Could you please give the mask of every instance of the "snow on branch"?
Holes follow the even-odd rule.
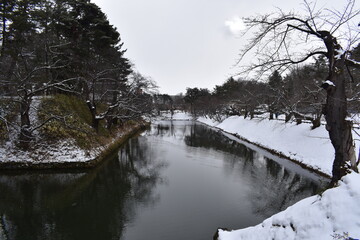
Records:
[[[350,59],[346,59],[345,61],[347,66],[356,68],[360,69],[360,62]]]

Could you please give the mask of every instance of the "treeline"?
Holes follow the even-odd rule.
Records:
[[[304,120],[312,121],[315,127],[320,126],[320,120],[323,115],[323,108],[326,98],[326,93],[324,89],[327,83],[328,65],[326,58],[320,57],[310,63],[299,66],[293,66],[283,77],[278,71],[274,71],[265,81],[259,81],[229,78],[224,84],[217,86],[211,91],[207,89],[197,88],[187,88],[186,94],[183,96],[183,100],[186,104],[186,110],[195,115],[206,115],[220,121],[224,116],[239,115],[252,118],[258,115],[264,116],[265,112],[270,119],[278,117],[281,114],[285,115],[285,120],[295,119],[299,123]],[[349,67],[346,82],[349,86],[347,91],[349,113],[360,113],[359,104],[360,85],[359,83],[360,71]],[[349,53],[353,59],[360,61],[360,45]],[[180,104],[173,108],[183,108]]]
[[[97,5],[87,0],[8,0],[0,2],[0,114],[0,132],[8,132],[10,128],[18,130],[20,143],[25,147],[32,141],[34,132],[48,122],[53,120],[62,121],[61,116],[52,116],[35,126],[30,117],[31,103],[35,96],[59,94],[76,95],[87,104],[92,118],[92,127],[98,131],[100,121],[104,122],[109,129],[116,123],[138,118],[151,110],[152,100],[148,90],[156,86],[151,80],[134,71],[131,62],[124,56],[125,50],[118,31],[114,26],[110,24],[106,16]]]

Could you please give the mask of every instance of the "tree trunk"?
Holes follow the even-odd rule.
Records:
[[[5,14],[5,5],[3,2],[2,7],[3,5],[2,13],[3,11],[2,22],[2,41],[0,53],[0,56],[3,56],[4,54],[5,47],[6,43],[7,34],[6,33],[6,17],[4,16]]]
[[[330,83],[323,87],[327,90],[327,96],[325,109],[326,127],[329,133],[330,139],[335,150],[335,159],[333,163],[332,174],[332,186],[345,175],[348,173],[350,167],[346,163],[351,162],[353,157],[355,154],[353,145],[353,141],[350,122],[346,121],[347,113],[347,101],[345,91],[345,80],[344,71],[345,67],[344,58],[335,60],[333,66],[330,65],[330,73],[328,79]],[[356,170],[356,166],[352,167]]]
[[[98,132],[99,126],[99,119],[98,119],[95,117],[93,117],[92,120],[92,127],[96,130],[94,131]]]
[[[248,111],[246,110],[245,109],[244,118],[245,119],[246,119],[248,115]]]
[[[270,111],[269,120],[273,120],[274,118],[273,117],[273,113],[274,112]]]
[[[320,127],[321,123],[321,113],[320,115],[315,117],[316,118],[312,120],[312,125],[313,123],[312,129],[314,129],[318,127]]]
[[[95,104],[91,103],[91,102],[89,99],[87,102],[87,105],[91,114],[92,120],[92,126],[96,131],[97,133],[98,131],[99,125],[99,121],[101,120],[97,119],[96,108]]]
[[[285,122],[289,122],[291,119],[293,115],[293,113],[289,113],[285,115]]]
[[[115,117],[107,117],[106,120],[107,125],[106,125],[108,130],[110,130],[112,127],[113,126],[116,124],[117,124],[118,119]]]
[[[254,117],[254,110],[251,110],[250,117],[250,119],[253,119]]]
[[[20,105],[20,126],[21,126],[19,139],[21,148],[26,149],[29,147],[31,139],[32,139],[32,133],[30,127],[31,126],[29,112],[30,111],[31,97],[27,95],[25,95],[22,99]]]

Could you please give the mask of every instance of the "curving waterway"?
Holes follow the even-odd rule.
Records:
[[[200,240],[211,239],[218,226],[236,229],[255,225],[299,200],[319,192],[326,183],[323,179],[285,160],[280,159],[260,149],[238,143],[235,139],[202,125],[184,121],[171,122],[165,121],[152,125],[151,129],[132,139],[119,150],[117,154],[95,169],[84,172],[77,171],[64,173],[56,172],[0,172],[0,240],[41,240],[45,239],[88,240],[143,240],[147,239],[162,240],[181,240],[185,239]]]

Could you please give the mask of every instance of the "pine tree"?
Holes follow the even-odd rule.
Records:
[[[0,4],[0,28],[1,26],[0,32],[1,48],[0,52],[0,56],[3,56],[4,52],[5,49],[7,44],[6,45],[7,36],[9,29],[9,23],[11,20],[13,10],[15,6],[15,0],[8,0],[6,1],[1,1]]]

